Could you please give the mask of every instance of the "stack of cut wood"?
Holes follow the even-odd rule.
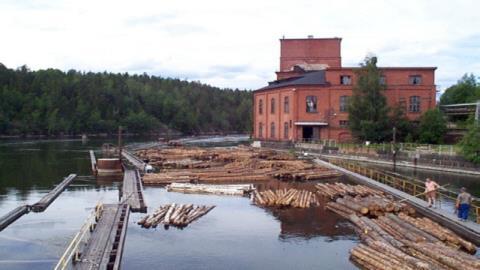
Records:
[[[156,174],[149,174],[144,177],[144,185],[166,184],[176,182],[239,182],[266,181],[274,179],[287,180],[305,181],[336,177],[341,176],[337,171],[316,165],[310,161],[298,160],[292,155],[269,150],[260,150],[244,147],[236,147],[234,148],[214,148],[210,149],[192,148],[154,149],[142,150],[137,152],[138,156],[143,159],[148,159],[152,165],[161,169],[161,172]]]
[[[145,228],[156,227],[158,224],[171,225],[178,227],[184,227],[202,216],[206,214],[216,206],[195,206],[192,204],[178,204],[173,203],[173,204],[164,205],[159,208],[149,215],[147,215],[137,222],[140,225]]]
[[[261,192],[254,191],[253,196],[253,200],[255,204],[265,206],[295,207],[298,208],[308,208],[314,206],[318,206],[318,201],[317,196],[313,193],[309,191],[305,190],[298,190],[293,188],[291,189],[266,190]]]
[[[343,196],[345,197],[340,197],[335,200],[335,202],[328,202],[326,206],[327,209],[340,211],[346,215],[353,214],[368,215],[373,217],[377,217],[382,216],[386,213],[397,213],[401,212],[406,214],[411,215],[415,214],[415,209],[405,203],[397,202],[385,196],[381,196],[375,195],[364,197],[358,196],[354,197],[347,195]]]
[[[321,183],[316,185],[317,191],[320,194],[326,197],[333,199],[347,195],[354,196],[365,196],[374,195],[383,196],[383,192],[378,190],[373,189],[363,185],[351,185],[337,182],[332,184],[330,183]]]
[[[477,248],[471,243],[438,224],[426,218],[412,218],[403,214],[396,215],[390,214],[377,219],[371,219],[354,215],[348,217],[351,222],[355,224],[364,243],[351,250],[351,259],[364,268],[369,269],[445,269],[467,270],[480,269],[480,260],[476,257],[468,254],[474,254]]]
[[[254,189],[253,185],[248,184],[226,185],[211,185],[199,184],[177,183],[172,183],[166,187],[168,192],[169,191],[188,193],[205,193],[210,194],[233,195],[238,195],[242,196],[247,195]]]

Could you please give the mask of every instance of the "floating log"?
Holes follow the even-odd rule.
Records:
[[[155,185],[168,184],[176,182],[192,183],[203,182],[242,182],[265,181],[275,179],[287,181],[309,181],[341,176],[339,172],[318,165],[310,161],[302,160],[296,160],[293,155],[267,150],[245,147],[204,149],[180,147],[182,148],[141,150],[136,153],[141,159],[148,159],[150,164],[160,169],[160,172],[146,175],[143,180],[145,185]]]
[[[215,185],[199,184],[177,183],[172,183],[166,187],[168,192],[169,191],[188,193],[203,193],[210,194],[233,195],[238,195],[242,196],[247,195],[254,189],[253,185],[249,184],[237,185]]]
[[[266,190],[261,192],[255,191],[253,194],[253,200],[255,204],[265,206],[287,207],[304,208],[308,208],[314,206],[318,206],[319,202],[315,194],[309,191],[305,190],[290,189],[286,190],[280,190]]]
[[[178,227],[184,227],[191,223],[197,219],[211,211],[215,206],[195,206],[192,204],[182,204],[178,205],[174,203],[170,204],[161,206],[151,214],[144,216],[136,223],[145,228],[156,227],[158,224],[171,225]]]

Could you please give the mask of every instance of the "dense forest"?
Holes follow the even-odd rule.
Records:
[[[65,72],[55,69],[32,71],[25,66],[14,69],[9,69],[0,63],[0,135],[14,135],[37,134],[47,135],[93,133],[114,133],[120,125],[132,133],[140,133],[178,131],[187,134],[195,134],[211,132],[245,132],[251,130],[252,92],[244,90],[222,89],[199,83],[147,75],[133,75],[125,74],[83,72],[72,70]]]

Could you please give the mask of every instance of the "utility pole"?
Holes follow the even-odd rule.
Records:
[[[123,127],[119,126],[118,131],[118,150],[119,158],[121,161],[122,155],[122,128]]]
[[[393,127],[393,134],[392,149],[393,167],[393,171],[396,172],[396,156],[397,152],[396,145],[396,127]]]

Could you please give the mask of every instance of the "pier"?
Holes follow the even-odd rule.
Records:
[[[127,204],[129,204],[130,208],[133,212],[147,212],[147,207],[144,200],[143,193],[143,187],[140,174],[138,170],[130,170],[126,169],[124,173],[122,192],[122,196],[121,200]]]
[[[33,205],[31,207],[34,212],[43,212],[67,187],[76,177],[78,175],[74,174],[71,174],[65,178],[62,182],[53,189],[46,195],[43,198]]]
[[[1,231],[7,227],[21,217],[29,212],[29,206],[27,205],[23,205],[18,207],[1,217],[0,218],[0,231]]]
[[[145,168],[146,163],[131,153],[125,150],[122,150],[122,156],[135,167],[139,170],[143,172]]]
[[[127,229],[130,210],[128,204],[101,204],[96,207],[95,211],[88,219],[80,231],[74,238],[54,269],[56,270],[63,269],[76,269],[80,270],[89,269],[89,270],[96,269],[119,270],[120,266]]]
[[[480,224],[470,221],[465,222],[459,221],[455,215],[444,210],[429,208],[427,202],[409,194],[360,174],[319,159],[315,159],[315,162],[321,165],[335,169],[353,177],[354,180],[360,184],[375,188],[394,196],[395,198],[408,201],[410,205],[414,207],[421,214],[434,220],[447,227],[456,233],[477,245],[480,245]]]

